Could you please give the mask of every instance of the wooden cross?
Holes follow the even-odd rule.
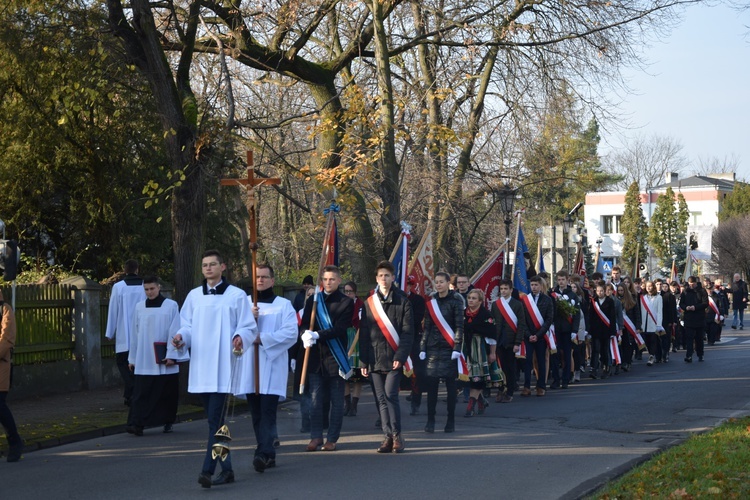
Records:
[[[265,185],[278,185],[282,181],[278,178],[256,178],[254,174],[253,161],[253,151],[247,151],[247,178],[242,178],[220,179],[220,185],[225,186],[234,186],[238,185],[246,187],[247,193],[247,207],[249,215],[250,237],[249,247],[251,252],[251,270],[253,286],[253,304],[257,307],[256,253],[258,248],[257,239],[257,228],[256,199],[254,193],[256,188]],[[255,393],[259,395],[259,349],[257,343],[254,347],[255,361]]]

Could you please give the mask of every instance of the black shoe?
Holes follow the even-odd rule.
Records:
[[[698,356],[698,360],[699,362],[703,362],[704,361],[704,357],[705,356],[702,355]]]
[[[263,473],[267,467],[267,462],[266,460],[263,456],[259,455],[254,458],[253,463],[253,468],[254,468],[256,472]]]
[[[412,400],[412,395],[411,393],[405,397],[405,399],[407,402],[411,402]]]
[[[7,458],[7,462],[17,462],[21,459],[23,451],[24,445],[23,441],[19,441],[21,442],[9,446],[8,454]]]
[[[275,438],[273,442],[273,447],[276,448],[280,447],[281,444],[279,439],[277,438]]]
[[[684,361],[687,363],[692,363],[692,357],[686,357],[685,356]]]
[[[275,458],[269,458],[267,459],[266,460],[266,469],[274,468],[276,467],[276,463]]]
[[[455,431],[455,427],[454,422],[453,420],[449,420],[446,424],[444,431],[446,433],[452,433]]]
[[[560,385],[559,381],[554,381],[550,386],[549,388],[552,389],[560,389]]]
[[[419,406],[415,406],[413,405],[411,406],[410,415],[414,416],[415,415],[419,415]]]
[[[125,429],[128,434],[135,434],[135,426],[129,425],[127,425]]]
[[[212,481],[211,485],[221,485],[226,484],[233,483],[235,479],[233,471],[222,471],[218,477]],[[200,478],[199,481],[200,483]]]
[[[598,379],[596,372],[592,371],[589,373],[589,377],[593,379]]]
[[[428,421],[424,429],[425,432],[428,433],[434,433],[434,430],[435,424],[434,420],[428,420]]]
[[[165,424],[163,428],[163,433],[172,433],[173,431],[173,424],[169,423],[167,424]]]
[[[211,488],[212,484],[212,480],[210,474],[206,472],[202,472],[199,476],[198,481],[200,485],[204,488]]]

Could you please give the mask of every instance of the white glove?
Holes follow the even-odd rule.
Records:
[[[453,351],[451,355],[451,359],[454,360],[456,360],[460,358],[461,357],[461,353],[458,351]]]
[[[302,334],[301,338],[303,342],[303,348],[307,349],[314,345],[319,337],[318,332],[307,330]]]
[[[422,351],[419,354],[419,359],[421,360],[425,360],[426,358],[426,352]]]
[[[290,366],[291,370],[293,373],[296,372],[296,361],[297,360],[294,359],[290,360]]]

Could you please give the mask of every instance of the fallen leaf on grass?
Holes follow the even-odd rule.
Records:
[[[672,498],[679,498],[688,496],[688,494],[685,488],[682,488],[674,490],[669,497]]]

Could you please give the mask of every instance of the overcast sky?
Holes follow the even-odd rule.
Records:
[[[733,156],[739,160],[737,178],[750,181],[750,34],[750,12],[740,13],[727,7],[693,6],[687,10],[680,25],[660,43],[656,42],[642,54],[651,64],[646,72],[628,71],[629,85],[637,95],[626,95],[621,107],[623,114],[629,116],[632,128],[614,131],[605,126],[600,152],[605,154],[610,147],[617,147],[621,140],[620,136],[653,135],[668,136],[680,142],[684,147],[683,152],[691,163],[697,163],[698,158],[716,157],[722,160]]]

